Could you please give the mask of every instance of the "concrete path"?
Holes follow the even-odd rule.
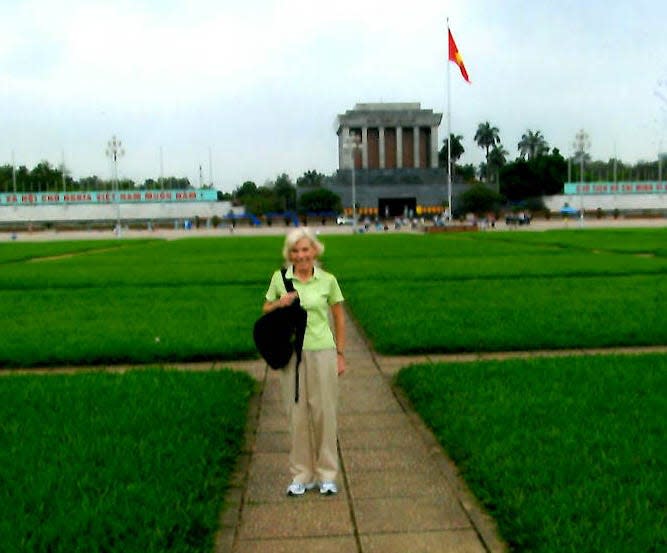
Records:
[[[369,350],[354,323],[347,317],[347,350],[348,372],[340,379],[339,432],[339,453],[342,468],[338,496],[322,497],[316,489],[301,497],[287,497],[284,492],[290,479],[287,466],[288,454],[287,423],[280,397],[278,374],[265,368],[260,361],[242,366],[263,382],[262,392],[251,409],[247,445],[232,484],[216,542],[216,552],[253,553],[422,553],[430,552],[475,553],[506,551],[505,546],[498,540],[492,519],[483,513],[432,436],[400,395],[392,390],[390,378],[406,361],[413,362],[420,358],[379,358]]]

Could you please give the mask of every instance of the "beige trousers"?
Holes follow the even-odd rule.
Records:
[[[317,481],[335,481],[338,473],[337,432],[337,412],[338,390],[337,362],[335,348],[330,350],[303,351],[301,363],[299,367],[299,401],[295,404],[295,355],[291,360],[287,368],[281,371],[281,383],[283,398],[287,413],[291,444],[289,459],[289,466],[293,481],[305,484]]]

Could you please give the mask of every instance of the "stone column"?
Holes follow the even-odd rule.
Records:
[[[379,138],[379,168],[384,169],[386,164],[385,153],[385,128],[381,125],[378,130]]]
[[[362,169],[368,169],[368,127],[363,125],[362,130]]]
[[[438,144],[438,126],[431,126],[431,168],[438,168],[438,151],[439,153]]]
[[[414,168],[419,168],[420,158],[420,149],[419,145],[420,137],[420,129],[418,125],[413,128],[413,140],[414,162]]]
[[[339,168],[344,169],[351,168],[350,153],[344,146],[345,141],[348,137],[350,132],[350,128],[346,126],[341,128],[341,132],[339,135],[338,145],[339,155]]]
[[[402,134],[402,127],[397,125],[396,130],[396,144],[397,154],[396,152],[397,159],[396,168],[402,168],[402,162],[403,152],[402,143],[403,139]]]

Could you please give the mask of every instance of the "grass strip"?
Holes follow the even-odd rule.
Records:
[[[376,350],[387,354],[439,352],[528,350],[665,344],[667,340],[667,326],[664,315],[667,280],[662,276],[643,275],[616,277],[571,277],[504,279],[421,283],[401,281],[382,286],[375,282],[348,282],[344,288],[348,303]]]
[[[0,542],[4,553],[45,551],[56,553],[101,552],[137,553],[162,552],[210,552],[224,493],[243,439],[248,400],[253,390],[253,380],[245,374],[228,371],[198,373],[152,370],[117,374],[90,373],[71,376],[5,376],[0,381]]]
[[[92,241],[67,241],[45,242],[10,242],[0,243],[0,263],[12,263],[48,257],[55,257],[64,255],[85,253],[97,250],[124,249],[138,246],[147,242],[146,240],[128,241],[121,242],[117,240],[94,240]]]
[[[247,358],[256,355],[252,335],[253,322],[260,314],[265,286],[188,286],[161,288],[106,287],[76,290],[52,289],[33,291],[0,291],[0,302],[3,306],[0,316],[0,367],[21,367],[72,364],[84,365],[164,361]]]
[[[667,256],[667,226],[657,228],[599,229],[567,229],[551,230],[543,232],[525,232],[481,233],[477,234],[472,238],[487,241],[496,241],[519,244],[523,246],[530,244],[549,246],[556,246],[561,248],[594,251],[593,250],[624,253],[651,254],[663,257]]]
[[[615,553],[664,551],[667,544],[667,452],[664,423],[667,417],[667,355],[636,356],[598,356],[410,366],[397,374],[397,382],[406,392],[414,406],[458,466],[474,494],[488,507],[513,551],[541,553]]]

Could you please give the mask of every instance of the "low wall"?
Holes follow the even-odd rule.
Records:
[[[564,195],[545,196],[543,200],[546,208],[557,214],[566,204],[578,210],[583,209],[588,212],[599,210],[612,213],[616,208],[620,211],[649,212],[662,212],[667,214],[667,194],[620,194],[616,195],[610,194],[596,194]]]
[[[233,208],[229,201],[217,202],[149,203],[134,204],[130,203],[90,205],[17,205],[10,206],[4,205],[0,207],[0,224],[7,225],[20,225],[47,223],[116,222],[119,211],[122,222],[143,221],[177,221],[196,218],[207,219],[217,216],[222,219],[231,211],[238,215],[243,214],[243,208]]]

